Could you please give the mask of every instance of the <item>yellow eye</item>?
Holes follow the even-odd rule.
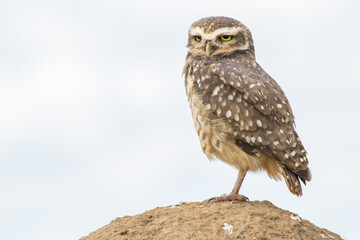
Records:
[[[229,41],[233,39],[233,36],[229,35],[223,35],[219,38],[223,41]]]
[[[201,41],[201,37],[199,36],[194,36],[194,40],[197,42],[200,42]]]

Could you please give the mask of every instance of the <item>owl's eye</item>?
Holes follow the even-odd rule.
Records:
[[[233,39],[233,36],[229,35],[224,35],[220,36],[220,39],[223,41],[229,41]]]
[[[194,39],[196,42],[200,42],[201,41],[201,37],[197,35],[193,37],[195,38]]]

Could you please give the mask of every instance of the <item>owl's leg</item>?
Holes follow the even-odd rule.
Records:
[[[238,194],[241,186],[246,174],[248,169],[242,170],[240,169],[238,173],[236,181],[234,186],[233,189],[229,195],[224,195],[222,196],[209,199],[208,202],[214,202],[233,201],[248,201],[248,198],[242,195]]]
[[[247,171],[247,168],[246,170],[242,170],[240,169],[238,173],[236,181],[232,191],[231,191],[230,195],[234,195],[238,194],[243,181],[246,175]]]

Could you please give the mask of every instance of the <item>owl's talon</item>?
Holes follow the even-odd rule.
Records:
[[[214,197],[210,198],[207,202],[209,203],[212,202],[214,203],[228,201],[234,201],[245,202],[250,200],[245,196],[238,194],[229,194],[231,195],[226,195],[218,197]]]

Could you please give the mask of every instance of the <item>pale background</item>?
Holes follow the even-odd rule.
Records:
[[[194,129],[181,75],[186,51],[187,30],[191,23],[202,17],[220,15],[234,17],[248,26],[253,34],[258,62],[282,87],[290,101],[296,117],[297,130],[308,152],[313,179],[304,189],[304,195],[301,199],[290,194],[284,182],[274,182],[264,173],[247,175],[241,192],[252,200],[268,200],[280,207],[294,212],[317,225],[339,233],[346,239],[360,239],[359,221],[360,211],[359,174],[360,92],[360,3],[355,0],[313,0],[291,1],[287,0],[209,1],[117,1],[113,0],[97,1],[74,0],[42,1],[0,1],[0,240],[54,240],[77,239],[121,216],[138,214],[155,207],[171,205],[183,201],[201,201],[230,191],[236,178],[236,170],[220,162],[209,162],[203,154]]]

